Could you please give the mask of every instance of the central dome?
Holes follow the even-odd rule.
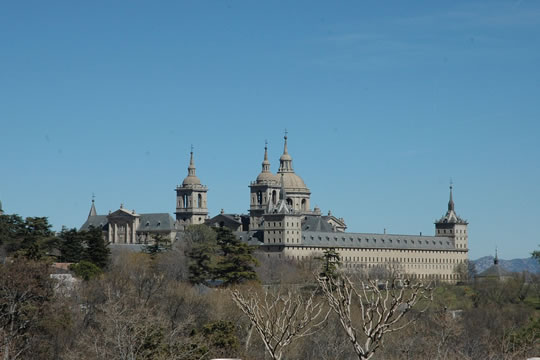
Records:
[[[283,174],[282,172],[283,178],[283,184],[286,189],[298,189],[307,190],[307,187],[304,182],[299,176],[292,172],[284,172]]]

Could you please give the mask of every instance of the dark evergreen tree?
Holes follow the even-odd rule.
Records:
[[[63,262],[77,263],[83,259],[85,250],[84,246],[85,236],[85,232],[78,232],[75,228],[71,229],[63,228],[59,236],[60,261]]]
[[[153,243],[151,244],[146,244],[143,248],[143,252],[148,254],[154,257],[159,254],[163,252],[167,251],[171,249],[170,241],[169,238],[165,237],[160,234],[157,234],[153,236]]]
[[[318,258],[323,261],[323,267],[320,277],[329,279],[331,278],[335,279],[338,275],[338,269],[341,264],[340,257],[339,253],[333,248],[329,248],[323,252],[323,256]]]
[[[253,248],[237,239],[230,229],[226,228],[217,228],[217,242],[221,250],[221,256],[217,264],[214,277],[223,281],[225,285],[237,284],[249,280],[259,280],[253,266],[258,265],[258,261],[253,257]]]
[[[6,244],[6,249],[8,253],[14,253],[16,257],[22,256],[32,260],[39,260],[52,255],[53,250],[57,247],[57,239],[51,230],[51,226],[46,217],[28,217],[21,224],[21,218],[14,214],[8,221],[8,238]]]
[[[203,283],[214,278],[216,259],[218,255],[218,249],[216,241],[216,233],[209,227],[205,225],[195,225],[187,227],[181,240],[185,253],[188,258],[188,263],[189,281],[195,284]]]
[[[25,222],[20,216],[16,215],[0,215],[0,246],[5,245],[9,248],[13,246],[15,243],[19,243],[25,231]],[[19,241],[16,240],[19,239]]]
[[[85,252],[84,259],[98,266],[99,268],[104,269],[108,265],[110,256],[110,250],[107,244],[103,238],[102,232],[101,228],[90,227],[90,229],[85,232],[85,238],[86,248]]]
[[[187,255],[189,259],[189,281],[195,284],[203,283],[214,278],[216,259],[216,251],[217,249],[215,241],[206,241],[193,244],[191,249]]]
[[[103,272],[98,266],[88,261],[83,260],[75,264],[70,265],[69,269],[74,272],[76,276],[81,278],[86,281],[88,281],[101,275]]]

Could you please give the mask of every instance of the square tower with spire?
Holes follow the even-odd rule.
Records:
[[[439,237],[447,237],[453,239],[454,241],[455,248],[463,250],[468,249],[468,222],[457,215],[455,211],[455,207],[453,199],[453,185],[451,182],[450,187],[450,195],[448,205],[448,209],[445,215],[435,222],[435,235]]]
[[[175,190],[177,195],[176,198],[176,223],[179,228],[184,228],[187,226],[197,224],[203,224],[208,217],[207,198],[207,194],[208,190],[207,186],[201,184],[200,180],[196,175],[196,171],[193,154],[193,146],[190,153],[190,163],[188,167],[188,176],[183,180],[182,185],[177,186]]]

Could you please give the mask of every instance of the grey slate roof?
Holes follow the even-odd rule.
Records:
[[[302,246],[327,247],[368,248],[398,249],[437,250],[455,250],[453,242],[450,238],[446,237],[424,236],[385,234],[355,233],[327,232],[317,231],[302,231]]]
[[[137,231],[166,231],[170,231],[174,229],[174,221],[172,217],[167,213],[150,213],[146,214],[140,214],[140,222]]]
[[[97,216],[92,216],[88,217],[87,221],[82,225],[80,229],[81,231],[85,231],[89,230],[90,226],[96,227],[105,227],[108,223],[107,216],[105,215],[95,215]]]
[[[140,214],[140,218],[139,226],[137,229],[138,232],[153,231],[170,231],[174,230],[174,221],[172,217],[167,213],[149,213],[145,214]],[[98,215],[94,216],[90,216],[86,222],[81,226],[80,230],[88,230],[92,226],[97,227],[101,227],[107,230],[108,222],[107,215]]]
[[[306,231],[329,232],[333,232],[333,228],[324,217],[318,216],[314,216],[308,215],[303,222],[301,228],[303,233]]]

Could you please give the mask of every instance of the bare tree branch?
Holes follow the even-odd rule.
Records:
[[[231,291],[232,298],[241,311],[247,316],[259,334],[271,358],[277,360],[282,358],[284,349],[296,339],[313,334],[323,326],[331,310],[325,310],[322,302],[314,302],[314,292],[307,298],[296,291],[278,289],[275,293],[265,290],[263,297],[251,290],[244,294],[237,290]]]
[[[424,312],[432,299],[432,289],[423,285],[421,282],[413,284],[408,280],[393,279],[382,282],[375,280],[361,281],[359,290],[347,275],[335,278],[327,277],[317,277],[318,282],[329,305],[338,317],[359,359],[370,359],[381,344],[385,334],[400,330],[411,324],[417,317],[404,318],[421,299],[425,301],[424,307],[416,312],[418,314]],[[356,325],[352,314],[356,305],[360,313],[361,321]],[[360,340],[361,336],[365,338],[363,345]]]

